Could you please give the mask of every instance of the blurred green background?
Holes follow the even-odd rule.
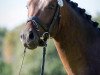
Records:
[[[25,7],[26,3],[27,3],[26,0],[5,0],[0,0],[0,75],[18,75],[22,60],[24,48],[20,40],[20,33],[23,25],[25,25],[24,23],[27,18],[27,11]],[[48,42],[48,44],[46,56],[45,73],[45,75],[66,75],[66,73],[62,64],[59,57],[53,42],[51,38]],[[40,75],[41,66],[42,60],[42,48],[38,48],[34,50],[27,50],[24,62],[23,69],[22,67],[21,75]],[[95,20],[100,23],[100,13],[96,13],[99,11],[100,12],[99,4],[100,2],[99,0],[93,1],[95,0],[84,0],[84,3],[83,0],[72,0],[77,2],[81,5],[78,5],[86,9],[88,13],[93,15],[93,20]],[[24,22],[23,23],[23,24],[20,23]],[[100,25],[99,26],[100,28]],[[16,26],[18,27],[15,27]]]

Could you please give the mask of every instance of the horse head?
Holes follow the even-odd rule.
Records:
[[[22,33],[21,34],[21,39],[25,47],[29,48],[30,49],[34,49],[38,47],[36,46],[44,46],[45,43],[44,43],[48,38],[50,34],[51,37],[55,36],[56,32],[57,34],[57,28],[55,27],[58,27],[60,16],[60,4],[62,7],[62,4],[60,0],[59,1],[55,0],[29,0],[27,4],[28,14],[28,19],[24,28],[23,29]]]

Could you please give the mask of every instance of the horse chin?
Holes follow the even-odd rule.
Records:
[[[39,45],[38,40],[34,40],[32,41],[31,41],[27,44],[27,48],[30,49],[36,49],[38,45]]]
[[[31,50],[38,48],[36,47],[38,46],[33,45],[35,46],[29,46],[28,44],[27,48]]]

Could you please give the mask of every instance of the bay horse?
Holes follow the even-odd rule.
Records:
[[[69,0],[28,0],[27,9],[28,7],[28,17],[29,17],[27,22],[23,29],[21,36],[21,39],[25,47],[29,48],[30,49],[34,49],[38,47],[39,46],[43,46],[44,44],[44,40],[43,38],[45,34],[48,35],[53,38],[54,42],[55,45],[60,58],[68,75],[100,75],[100,31],[98,27],[97,29],[98,23],[91,20],[91,16],[86,14],[84,9],[79,8],[77,3],[75,3]]]

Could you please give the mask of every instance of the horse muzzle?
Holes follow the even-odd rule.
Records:
[[[25,47],[29,49],[33,49],[37,48],[37,47],[39,44],[39,39],[38,35],[31,30],[26,30],[22,31],[20,38],[21,36],[21,40],[24,46]]]

